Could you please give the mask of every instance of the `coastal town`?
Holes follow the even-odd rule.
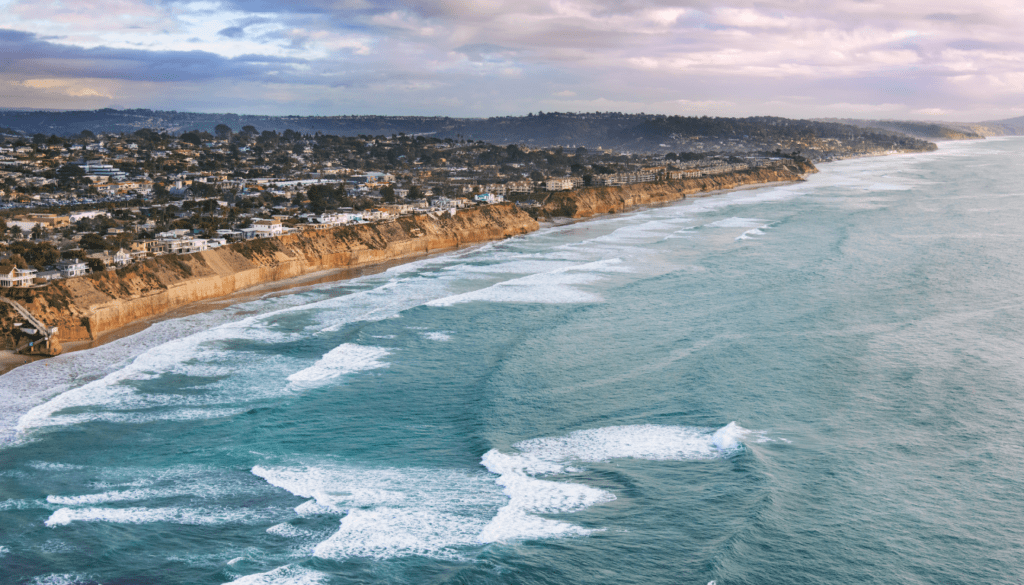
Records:
[[[95,134],[86,130],[75,136],[3,134],[0,149],[0,288],[45,286],[50,282],[120,268],[146,259],[171,254],[192,254],[242,241],[347,225],[388,221],[415,214],[456,214],[463,209],[509,201],[536,216],[550,196],[587,187],[616,186],[720,175],[755,168],[777,166],[800,155],[778,151],[740,156],[717,153],[623,154],[602,150],[501,146],[461,139],[403,135],[344,137],[258,130],[248,125],[238,132],[219,124],[213,134],[196,130],[176,135],[145,129],[128,134]]]

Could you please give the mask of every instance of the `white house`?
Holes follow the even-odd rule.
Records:
[[[489,204],[499,203],[504,201],[504,197],[490,193],[483,193],[475,196],[474,199],[475,201],[484,203]]]
[[[572,190],[574,186],[571,178],[550,178],[546,180],[545,185],[546,190],[554,192],[557,191]]]
[[[67,258],[57,261],[56,268],[60,273],[63,278],[70,278],[84,275],[89,272],[88,264],[76,258]]]
[[[253,222],[252,226],[255,232],[255,236],[260,238],[275,237],[283,234],[283,225],[279,219],[258,219]]]
[[[152,247],[154,252],[160,254],[189,254],[204,251],[208,249],[207,239],[195,239],[188,237],[178,239],[161,239],[156,241]]]
[[[27,287],[32,284],[36,276],[37,270],[33,268],[27,268],[23,269],[14,267],[8,274],[0,274],[0,287]]]

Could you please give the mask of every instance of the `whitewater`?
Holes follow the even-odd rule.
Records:
[[[166,322],[98,348],[34,362],[0,377],[0,584],[149,583],[215,584],[466,583],[1017,583],[1024,582],[1024,306],[1021,301],[1024,229],[1024,138],[944,143],[937,152],[826,163],[805,182],[744,190],[545,228],[533,234],[435,256],[351,280],[318,284]]]

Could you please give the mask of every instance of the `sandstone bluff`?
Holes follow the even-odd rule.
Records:
[[[428,214],[402,217],[393,221],[298,233],[275,238],[249,241],[190,255],[162,256],[113,271],[53,283],[37,289],[8,289],[8,296],[22,304],[46,324],[59,327],[58,339],[66,342],[94,340],[103,333],[201,301],[225,296],[251,287],[331,269],[356,268],[528,233],[539,229],[538,221],[511,203],[460,210],[456,215]],[[597,187],[550,194],[537,214],[542,218],[563,217],[578,218],[623,211],[635,206],[665,203],[701,193],[763,183],[800,181],[805,174],[817,171],[810,163],[794,162],[785,166],[754,169],[716,176],[615,187]],[[17,316],[0,305],[0,347],[13,348],[19,341],[12,333]],[[60,343],[54,338],[44,353],[60,353]]]

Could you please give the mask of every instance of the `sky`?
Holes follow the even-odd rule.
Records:
[[[460,117],[519,115],[541,111],[573,112],[614,111],[673,115],[827,117],[976,121],[1024,116],[1024,3],[1019,0],[768,0],[764,1],[508,0],[437,2],[422,0],[233,0],[189,2],[157,0],[0,0],[0,107],[56,109],[134,108],[278,115],[440,115]]]

